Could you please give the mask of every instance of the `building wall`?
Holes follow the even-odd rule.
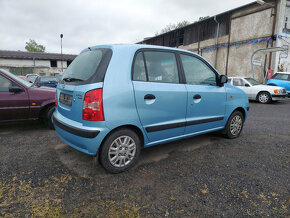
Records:
[[[241,42],[241,41],[257,39],[271,36],[272,35],[275,16],[271,15],[275,13],[274,8],[270,8],[267,6],[253,6],[248,8],[239,10],[235,12],[231,15],[230,31],[229,34],[218,39],[218,44],[223,44]],[[229,76],[241,76],[252,77],[250,59],[253,52],[258,49],[263,48],[271,47],[268,42],[254,43],[235,46],[218,48],[217,55],[217,62],[216,69],[222,74],[226,74]],[[216,50],[198,52],[198,43],[194,43],[186,46],[179,46],[179,48],[193,51],[201,55],[214,66],[215,56]],[[215,47],[216,39],[215,38],[202,41],[199,44],[199,48]],[[254,66],[255,77],[258,81],[263,82],[263,73],[260,66]],[[260,57],[256,56],[254,57],[261,59],[263,66],[266,62],[266,66],[261,68],[267,70],[269,55],[267,57],[267,61],[265,55]]]
[[[14,74],[21,75],[25,75],[28,73],[35,73],[41,75],[47,75],[47,76],[51,75],[60,74],[67,68],[67,61],[63,61],[63,71],[62,70],[62,66],[61,61],[57,61],[57,67],[51,67],[51,61],[49,60],[34,60],[36,61],[31,60],[17,59],[12,59],[0,58],[0,68],[13,72]]]

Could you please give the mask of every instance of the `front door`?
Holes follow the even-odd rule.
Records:
[[[217,74],[214,70],[210,68],[208,64],[201,59],[193,56],[181,54],[180,57],[184,72],[186,81],[186,88],[188,93],[185,134],[202,133],[203,131],[212,130],[223,127],[225,123],[224,117],[226,108],[226,92],[224,87],[218,86],[216,80]]]
[[[179,83],[180,80],[177,65],[175,53],[171,52],[158,51],[144,51],[137,54],[135,59],[133,71],[133,84],[134,88],[136,105],[140,120],[150,142],[155,142],[177,137],[184,134],[185,119],[187,99],[187,92],[184,84]]]

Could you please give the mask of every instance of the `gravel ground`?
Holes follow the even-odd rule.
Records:
[[[238,139],[233,140],[225,139],[216,132],[146,149],[142,151],[140,160],[134,168],[121,174],[113,175],[106,173],[94,158],[83,154],[71,148],[63,143],[52,130],[47,130],[45,126],[38,122],[29,122],[5,125],[0,125],[0,217],[51,216],[70,216],[74,217],[85,216],[114,217],[191,217],[221,216],[230,217],[260,216],[283,217],[290,216],[289,210],[290,204],[289,194],[290,184],[289,180],[290,176],[289,164],[290,156],[290,100],[266,105],[251,103],[250,113],[242,134]]]

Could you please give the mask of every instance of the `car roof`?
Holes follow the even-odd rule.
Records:
[[[285,74],[290,74],[290,72],[278,72],[276,73]]]
[[[177,51],[189,53],[199,56],[198,54],[190,51],[176,48],[163,46],[150,45],[144,44],[109,44],[105,45],[98,45],[90,47],[87,48],[81,51],[81,53],[86,51],[95,49],[100,48],[108,48],[114,50],[124,49],[124,48],[128,49],[133,52],[134,52],[140,49],[151,49],[149,48],[156,49],[161,49]]]

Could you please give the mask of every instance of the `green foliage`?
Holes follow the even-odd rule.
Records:
[[[199,21],[204,20],[210,18],[210,16],[207,16],[203,17],[199,17]]]
[[[26,44],[25,49],[30,52],[37,52],[44,53],[45,51],[45,47],[42,45],[36,43],[35,40],[30,39],[28,43],[27,41]]]
[[[188,25],[190,24],[190,22],[185,20],[181,22],[179,22],[176,24],[169,24],[160,31],[160,33],[158,32],[155,33],[155,36],[171,31]]]

